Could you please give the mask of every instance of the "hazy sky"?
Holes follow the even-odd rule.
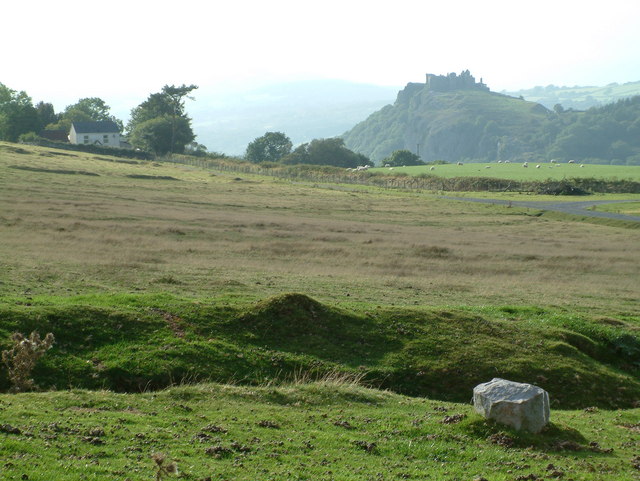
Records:
[[[228,91],[265,82],[314,78],[333,78],[384,85],[404,86],[408,82],[423,82],[425,73],[443,74],[468,69],[495,91],[528,88],[537,85],[601,85],[640,80],[640,0],[610,0],[603,2],[564,0],[459,0],[375,2],[371,0],[234,0],[207,2],[196,0],[111,0],[106,2],[9,0],[2,6],[0,82],[16,90],[25,90],[35,101],[50,101],[59,110],[83,97],[100,97],[113,107],[115,113],[127,112],[166,84],[198,84],[197,96]]]

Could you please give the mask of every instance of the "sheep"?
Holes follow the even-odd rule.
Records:
[[[394,168],[393,167],[389,167],[389,170],[393,170]]]
[[[551,159],[550,162],[550,163],[555,164],[557,161],[555,159]]]
[[[538,164],[534,167],[537,169],[538,169],[542,166],[539,164]]]
[[[383,166],[385,167],[390,167],[390,163],[389,165],[388,163]]]
[[[459,166],[462,166],[463,164],[463,162],[457,162],[458,167]]]
[[[571,164],[575,163],[575,160],[569,160],[568,163]]]
[[[498,163],[502,163],[502,161],[500,160],[497,161]]]
[[[505,160],[504,163],[511,163],[511,161],[509,160]]]
[[[580,164],[580,166],[578,167],[583,168],[584,166],[584,164]]]
[[[433,167],[432,165],[429,170],[432,171],[436,170],[435,169],[434,165]]]
[[[522,165],[523,168],[528,168],[528,163],[526,162],[525,161]]]
[[[492,168],[490,167],[492,166],[486,166],[483,168],[488,169]]]

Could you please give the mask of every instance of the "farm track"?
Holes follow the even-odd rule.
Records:
[[[498,199],[491,199],[464,197],[460,197],[442,196],[441,198],[452,200],[486,203],[501,205],[508,205],[543,210],[554,211],[574,215],[615,219],[620,220],[640,222],[640,216],[634,216],[609,212],[605,212],[589,210],[589,208],[599,204],[621,203],[630,202],[627,200],[605,200],[564,202],[542,201],[513,201]]]

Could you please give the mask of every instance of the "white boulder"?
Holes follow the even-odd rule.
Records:
[[[540,432],[549,421],[550,417],[549,397],[546,391],[534,385],[514,382],[494,377],[491,381],[476,386],[473,391],[473,400],[475,410],[486,418],[495,420],[496,422],[510,426],[517,430],[524,430],[534,433]]]

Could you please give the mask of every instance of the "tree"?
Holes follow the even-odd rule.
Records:
[[[182,153],[186,145],[194,141],[195,136],[191,127],[191,120],[186,114],[184,108],[184,98],[192,98],[187,95],[198,87],[194,85],[177,87],[165,85],[160,93],[151,94],[146,101],[131,110],[131,118],[127,126],[129,134],[129,140],[135,147],[154,152],[159,155],[178,153]]]
[[[70,130],[72,122],[87,122],[110,121],[116,123],[121,131],[123,128],[123,122],[110,114],[110,107],[101,99],[97,97],[81,98],[77,103],[67,106],[60,116],[60,120],[53,124],[49,124],[47,128],[55,129]]]
[[[167,116],[171,116],[173,113],[173,107],[169,102],[167,96],[162,93],[154,93],[149,96],[147,100],[131,110],[131,114],[130,119],[127,125],[127,131],[132,132],[139,124],[158,117]]]
[[[267,162],[276,162],[285,156],[291,153],[292,143],[290,139],[282,132],[266,132],[264,135],[255,139],[248,145],[245,156],[247,160],[254,163]]]
[[[35,107],[38,115],[39,125],[39,130],[43,129],[50,124],[54,124],[60,120],[60,115],[56,114],[54,107],[51,103],[47,103],[40,101]]]
[[[0,139],[13,142],[17,141],[20,135],[29,132],[35,132],[39,130],[38,113],[33,105],[30,97],[23,91],[18,92],[11,89],[0,83]]]
[[[328,139],[315,139],[298,147],[290,154],[281,159],[281,162],[287,164],[297,164],[328,165],[340,167],[354,167],[374,164],[367,157],[362,154],[356,153],[345,147],[343,138],[330,138]]]
[[[176,142],[177,129],[177,120],[178,116],[183,114],[184,110],[184,98],[188,98],[193,100],[193,98],[189,96],[189,93],[198,88],[195,84],[188,86],[184,84],[180,87],[165,85],[162,90],[162,93],[167,97],[169,104],[172,108],[172,127],[171,148],[170,153],[173,153]],[[184,143],[181,149],[184,150]]]
[[[406,166],[425,165],[425,163],[421,160],[419,156],[405,149],[393,151],[391,155],[382,161],[382,165],[397,166]]]
[[[145,151],[152,152],[158,155],[165,155],[169,153],[182,153],[186,145],[193,141],[195,138],[191,129],[189,119],[182,117],[176,117],[175,123],[170,116],[163,116],[154,118],[137,125],[130,135],[129,140],[131,144]]]

